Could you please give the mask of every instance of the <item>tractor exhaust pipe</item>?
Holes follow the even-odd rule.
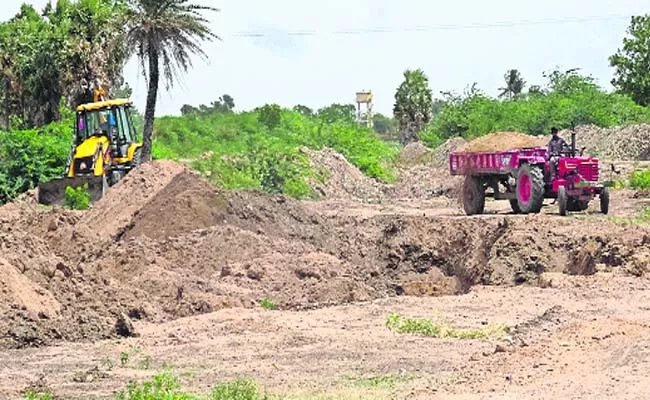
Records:
[[[572,128],[571,133],[571,147],[572,157],[576,157],[577,154],[576,149],[576,137],[575,128]]]

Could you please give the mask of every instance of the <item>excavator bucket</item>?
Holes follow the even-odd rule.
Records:
[[[67,187],[77,188],[87,184],[90,197],[90,202],[93,203],[102,198],[108,188],[108,184],[105,176],[79,176],[75,177],[66,177],[52,180],[43,184],[39,184],[38,189],[38,200],[39,204],[48,205],[61,205],[65,199],[65,192]]]

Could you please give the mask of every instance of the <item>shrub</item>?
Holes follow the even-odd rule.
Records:
[[[632,173],[630,177],[629,184],[632,189],[641,190],[650,189],[650,170],[637,170]]]
[[[64,206],[76,210],[85,210],[89,208],[90,202],[90,198],[88,188],[88,184],[84,184],[84,185],[76,188],[66,187],[65,191]]]

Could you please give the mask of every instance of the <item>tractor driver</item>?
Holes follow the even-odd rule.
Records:
[[[561,153],[565,147],[569,147],[565,140],[558,135],[558,130],[555,126],[551,130],[552,137],[548,144],[548,152],[550,159],[552,177],[557,173],[558,160]]]

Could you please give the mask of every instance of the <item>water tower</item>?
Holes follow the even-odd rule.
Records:
[[[371,91],[361,91],[356,93],[357,115],[357,120],[359,124],[363,124],[371,128],[373,127],[372,109],[373,107],[373,95]],[[362,105],[365,105],[365,113],[362,109]]]

